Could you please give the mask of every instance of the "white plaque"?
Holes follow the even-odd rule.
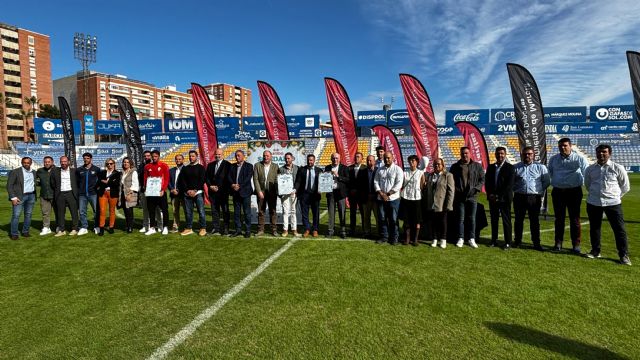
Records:
[[[149,177],[147,178],[145,195],[148,197],[157,197],[161,196],[160,190],[161,191],[162,178],[158,177]]]
[[[334,178],[332,173],[330,172],[324,172],[319,175],[318,184],[318,191],[321,193],[328,193],[333,192]]]
[[[280,174],[277,178],[278,190],[278,194],[281,195],[288,195],[292,193],[294,189],[293,188],[294,184],[293,182],[293,178],[291,174]]]

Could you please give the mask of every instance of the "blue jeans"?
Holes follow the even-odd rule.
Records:
[[[458,218],[458,238],[467,239],[475,239],[476,224],[475,226],[476,218],[477,200],[473,199],[469,199],[462,201],[457,201],[454,203],[454,207],[457,212]],[[466,226],[466,233],[465,230],[465,224]]]
[[[319,223],[319,201],[315,193],[303,192],[300,197],[299,200],[301,210],[301,214],[303,225],[306,231],[318,231]],[[309,209],[312,213],[312,223],[310,223],[309,218]]]
[[[203,194],[201,193],[194,198],[187,196],[184,197],[185,210],[186,224],[186,229],[191,229],[193,224],[193,207],[195,202],[198,211],[200,228],[202,229],[206,229],[206,218],[205,211]]]
[[[245,212],[244,213],[244,221],[246,228],[245,234],[250,234],[251,226],[251,196],[241,197],[237,195],[233,197],[234,211],[234,220],[236,227],[236,233],[242,233],[242,228],[241,211]]]
[[[11,235],[18,235],[18,229],[20,213],[24,210],[24,221],[22,229],[22,234],[29,233],[29,231],[31,220],[32,212],[35,202],[35,194],[27,194],[29,195],[24,195],[21,201],[18,205],[13,206],[13,209],[11,223]]]
[[[389,239],[389,228],[391,228],[391,236],[392,242],[397,242],[399,238],[399,231],[397,219],[398,219],[398,212],[400,203],[400,199],[389,201],[382,201],[378,200],[380,225],[381,238],[385,240]]]
[[[79,195],[79,206],[80,224],[80,228],[88,229],[88,225],[87,214],[88,204],[90,204],[92,208],[94,215],[94,227],[98,226],[98,220],[99,212],[97,208],[97,194],[91,195]]]

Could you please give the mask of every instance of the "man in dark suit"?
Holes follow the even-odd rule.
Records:
[[[67,156],[62,156],[60,159],[60,167],[56,167],[53,171],[50,177],[51,184],[54,194],[54,201],[58,215],[57,219],[59,223],[57,228],[56,237],[66,235],[65,226],[65,211],[68,206],[72,219],[72,230],[69,235],[77,235],[78,229],[78,187],[75,170],[69,168],[69,160]]]
[[[497,147],[495,151],[495,156],[496,162],[488,167],[486,175],[485,189],[489,202],[492,233],[490,246],[496,246],[498,235],[498,221],[501,216],[502,218],[503,227],[505,242],[503,249],[510,249],[512,238],[511,207],[513,196],[514,167],[506,161],[506,149],[503,147]]]
[[[7,189],[9,200],[12,204],[11,233],[10,235],[12,240],[18,240],[18,229],[20,213],[24,212],[24,220],[22,230],[22,237],[30,237],[29,231],[32,213],[36,197],[36,171],[31,169],[32,161],[31,157],[23,157],[21,160],[21,167],[13,170],[9,173],[7,184]]]
[[[276,209],[278,191],[277,186],[278,165],[272,162],[272,153],[268,150],[263,151],[263,161],[256,163],[253,169],[254,172],[253,177],[254,187],[257,195],[258,209],[258,230],[257,235],[260,236],[264,235],[265,219],[265,211],[268,206],[269,212],[272,236],[277,236]]]
[[[362,182],[362,176],[360,176],[360,172],[366,170],[366,166],[362,164],[363,158],[363,153],[357,152],[354,158],[354,164],[348,167],[349,178],[348,187],[348,199],[350,207],[350,236],[356,236],[356,219],[358,210],[360,211],[361,223],[363,224],[364,219],[363,196],[364,191],[363,190],[366,186],[366,181]]]
[[[233,237],[240,236],[242,232],[241,211],[244,213],[244,221],[246,229],[244,235],[245,239],[251,237],[251,196],[253,193],[252,185],[253,169],[253,165],[245,161],[245,155],[244,151],[239,149],[235,152],[236,164],[231,167],[228,176],[228,180],[231,185],[231,193],[233,197],[234,211],[234,221],[236,225],[236,232],[230,236]]]
[[[358,193],[360,198],[362,211],[362,225],[364,233],[363,237],[368,238],[372,238],[373,234],[371,224],[371,216],[372,212],[376,221],[376,226],[378,226],[378,217],[377,194],[374,185],[374,181],[377,169],[375,156],[369,155],[366,159],[367,167],[363,170],[358,172],[358,176],[357,180],[358,186]]]
[[[322,169],[315,166],[315,157],[312,153],[307,156],[307,165],[299,170],[296,177],[294,185],[297,194],[299,198],[303,224],[305,231],[302,237],[308,237],[312,231],[313,238],[318,236],[319,216],[319,202],[321,197],[318,191],[318,180]],[[311,208],[313,219],[312,226],[309,221],[309,211]]]
[[[334,153],[331,157],[331,164],[325,167],[325,172],[330,172],[333,176],[334,183],[333,186],[333,192],[327,194],[327,199],[329,219],[327,237],[333,236],[335,225],[335,209],[337,204],[340,226],[340,234],[341,238],[346,238],[346,226],[345,222],[346,210],[347,185],[349,181],[348,168],[340,163],[340,153]]]
[[[184,158],[183,154],[177,154],[174,159],[176,166],[171,168],[169,172],[170,174],[169,178],[169,182],[170,198],[173,209],[173,226],[171,232],[176,233],[179,231],[180,219],[180,208],[185,208],[184,198],[184,194],[180,193],[178,186],[177,186],[180,174],[183,168]]]
[[[227,160],[223,159],[223,149],[216,149],[215,154],[215,160],[208,164],[206,171],[206,184],[209,189],[208,193],[211,205],[212,211],[213,228],[211,234],[227,235],[229,230],[230,217],[229,206],[229,198],[230,184],[227,179],[231,165]],[[221,228],[220,221],[220,214],[222,214],[223,222]]]

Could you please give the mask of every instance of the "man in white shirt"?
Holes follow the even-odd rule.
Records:
[[[69,235],[77,235],[78,231],[78,185],[76,179],[76,174],[75,170],[69,167],[69,160],[65,155],[60,158],[60,167],[54,168],[50,179],[51,187],[54,193],[54,201],[58,215],[58,225],[55,237],[66,235],[65,226],[65,215],[67,206],[70,211],[72,219],[72,229]]]
[[[384,153],[384,165],[378,169],[375,176],[374,185],[375,190],[378,194],[378,200],[380,227],[380,238],[376,243],[384,243],[388,241],[393,245],[398,245],[399,231],[397,222],[400,199],[400,192],[403,182],[404,176],[403,171],[399,166],[394,163],[394,157],[392,153],[388,151]],[[389,228],[391,228],[391,234],[389,234]],[[391,235],[391,240],[388,239]]]
[[[628,255],[628,242],[620,199],[630,190],[628,175],[624,167],[610,160],[612,149],[609,144],[601,144],[596,149],[597,162],[586,168],[584,175],[585,186],[588,192],[587,203],[587,210],[590,226],[591,250],[585,257],[590,258],[600,258],[601,244],[601,226],[603,213],[606,215],[614,234],[621,265],[632,265]]]

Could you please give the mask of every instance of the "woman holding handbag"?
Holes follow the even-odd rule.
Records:
[[[122,174],[120,184],[118,203],[118,207],[124,210],[126,222],[126,229],[127,233],[133,233],[133,211],[138,202],[139,181],[137,172],[133,163],[129,157],[125,157],[122,162]]]

